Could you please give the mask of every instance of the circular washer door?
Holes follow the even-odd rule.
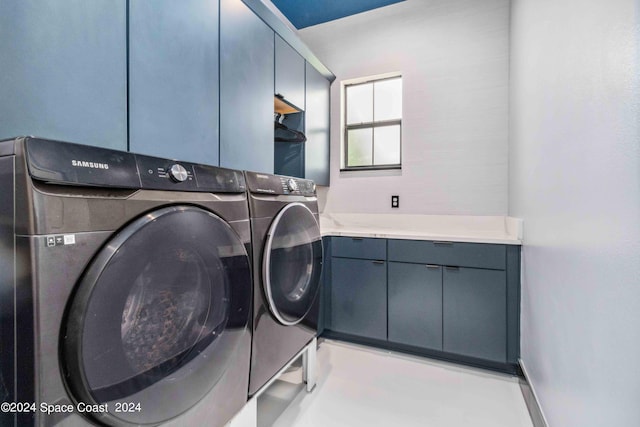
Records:
[[[171,206],[151,212],[129,224],[114,236],[95,257],[80,281],[69,305],[61,340],[63,372],[69,388],[78,404],[105,405],[90,416],[110,425],[154,425],[176,417],[201,400],[216,384],[230,365],[247,329],[249,319],[252,289],[249,260],[245,247],[235,231],[221,218],[203,209],[190,206]]]
[[[310,310],[319,289],[323,251],[319,225],[312,212],[304,205],[300,203],[292,203],[285,206],[274,219],[269,229],[264,250],[263,263],[263,285],[271,312],[278,321],[285,325],[294,325],[300,322]]]

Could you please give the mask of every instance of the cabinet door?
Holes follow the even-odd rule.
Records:
[[[282,142],[276,141],[274,147],[274,174],[304,178],[304,144],[293,144],[286,142]]]
[[[130,151],[163,157],[209,164],[218,165],[218,0],[137,0],[130,2],[129,29],[130,80],[129,84],[130,134]]]
[[[336,237],[331,238],[332,251],[332,255],[337,257],[352,258],[375,260],[387,260],[387,240],[378,238],[344,237]]]
[[[280,133],[276,130],[275,134],[276,140],[274,146],[274,174],[304,178],[304,143],[294,143],[277,140]],[[290,113],[285,116],[282,123],[290,129],[304,131],[304,113]]]
[[[437,350],[442,350],[442,267],[419,264],[414,264],[390,262],[388,266],[388,340],[393,342]]]
[[[220,154],[220,166],[259,172],[274,173],[274,124],[273,105],[274,83],[274,32],[240,0],[220,0],[220,7]]]
[[[488,269],[505,270],[507,245],[478,243],[431,241],[388,239],[389,261],[432,264]]]
[[[125,150],[127,145],[126,52],[126,1],[101,1],[71,0],[61,1],[9,0],[0,2],[0,57],[3,65],[0,87],[0,139],[23,135],[31,135],[84,144]]]
[[[382,340],[387,340],[387,291],[386,262],[382,261],[347,259],[333,257],[331,268],[332,279],[331,290],[331,327],[333,331],[340,332],[357,336]]]
[[[305,109],[305,59],[300,55],[277,34],[275,37],[275,93],[301,110]]]
[[[311,64],[306,63],[306,109],[305,114],[306,128],[305,132],[307,139],[305,143],[305,178],[314,180],[315,184],[327,186],[330,184],[330,90],[330,82],[323,77]]]
[[[506,362],[506,275],[504,271],[464,268],[445,267],[443,277],[443,351],[500,362]]]

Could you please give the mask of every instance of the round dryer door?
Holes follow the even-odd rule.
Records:
[[[249,260],[245,247],[235,231],[222,219],[208,211],[193,206],[171,206],[149,213],[131,223],[115,235],[95,257],[78,285],[68,308],[65,329],[61,338],[62,360],[65,379],[76,401],[99,406],[92,416],[109,425],[138,425],[157,424],[175,417],[186,411],[204,397],[216,384],[236,357],[240,342],[248,331],[251,297],[251,280]]]
[[[292,203],[287,205],[277,214],[269,229],[264,250],[263,263],[263,283],[269,306],[272,313],[278,321],[285,325],[294,325],[300,322],[310,310],[319,289],[322,263],[322,244],[319,226],[312,212],[304,205],[300,203]]]

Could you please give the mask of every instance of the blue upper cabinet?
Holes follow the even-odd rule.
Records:
[[[305,131],[307,139],[305,143],[305,178],[314,180],[315,184],[326,186],[330,185],[330,82],[310,64],[306,62],[306,92]]]
[[[274,80],[274,32],[240,0],[220,0],[220,9],[220,166],[270,173],[274,171],[274,118],[273,112]]]
[[[126,49],[126,1],[104,1],[68,0],[63,1],[3,0],[0,4],[0,56],[2,63],[2,73],[0,77],[0,139],[21,135],[34,135],[42,137],[124,150],[127,146]]]
[[[218,127],[219,121],[218,0],[130,0],[129,5],[129,83],[130,151],[152,155],[215,165],[219,164]]]
[[[275,40],[275,94],[294,106],[301,110],[305,110],[305,59],[299,54],[276,33]]]

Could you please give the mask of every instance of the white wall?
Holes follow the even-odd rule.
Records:
[[[509,214],[524,218],[525,230],[523,255],[522,358],[549,424],[554,427],[640,426],[640,78],[640,3],[636,0],[514,0],[512,5],[510,179]]]
[[[312,50],[338,77],[332,87],[331,128],[331,185],[328,191],[325,210],[331,212],[410,213],[482,215],[505,215],[507,211],[507,184],[509,0],[408,0],[393,5],[301,30],[299,34]],[[402,72],[404,86],[402,172],[340,172],[340,81],[396,71]],[[391,194],[400,194],[401,209],[390,210]]]

